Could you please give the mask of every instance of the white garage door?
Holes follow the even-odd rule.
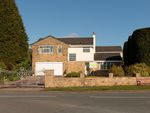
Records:
[[[62,76],[63,74],[63,63],[61,62],[36,62],[35,67],[35,75],[40,76],[41,75],[45,75],[44,71],[47,70],[54,70],[54,75],[57,76]]]

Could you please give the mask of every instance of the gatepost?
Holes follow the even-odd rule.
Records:
[[[52,87],[54,80],[54,70],[46,70],[45,73],[45,88],[50,87]]]

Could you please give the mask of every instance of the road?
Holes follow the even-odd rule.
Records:
[[[69,92],[49,91],[1,91],[0,89],[0,113],[150,113],[150,91],[124,91],[120,91],[94,92]]]

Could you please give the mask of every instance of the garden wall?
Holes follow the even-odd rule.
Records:
[[[110,75],[109,77],[84,77],[83,75],[80,77],[73,78],[69,77],[57,77],[53,76],[53,70],[48,70],[47,72],[46,70],[45,81],[45,86],[46,88],[51,87],[69,87],[90,86],[106,86],[123,85],[137,85],[136,77],[114,77]]]

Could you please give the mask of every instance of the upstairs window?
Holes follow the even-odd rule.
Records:
[[[62,46],[57,46],[57,52],[58,54],[62,54]]]
[[[76,61],[76,54],[75,54],[71,53],[73,54],[69,54],[69,61]]]
[[[40,46],[39,51],[41,54],[53,54],[54,52],[54,47],[49,45],[42,45],[44,46]]]
[[[90,48],[83,48],[83,52],[86,53],[90,52]]]

